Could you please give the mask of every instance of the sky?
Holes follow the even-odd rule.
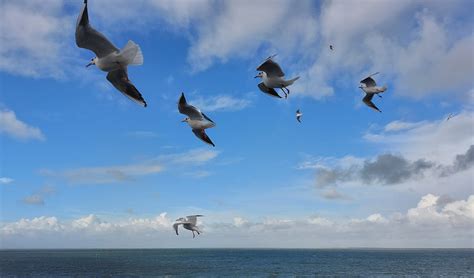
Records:
[[[75,46],[74,29],[83,1],[1,1],[0,6],[0,248],[81,248],[256,247],[295,248],[392,247],[474,247],[474,18],[472,1],[300,1],[134,0],[89,0],[90,23],[121,49],[130,39],[141,46],[145,64],[128,68],[129,76],[149,105],[145,109],[117,92],[97,67],[84,67],[95,54]],[[287,100],[269,97],[257,89],[256,66],[273,53],[289,79],[299,75]],[[208,146],[196,138],[177,110],[177,101],[183,91],[189,103],[200,108],[217,126],[206,131],[217,147]],[[373,98],[382,114],[365,107],[359,81],[377,70],[376,81],[389,87],[382,98]],[[195,239],[184,229],[177,237],[171,227],[177,217],[203,213],[197,224],[204,232]],[[295,118],[297,108],[303,112],[301,125]]]

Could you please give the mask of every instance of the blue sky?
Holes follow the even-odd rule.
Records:
[[[147,101],[148,107],[142,108],[123,96],[108,83],[103,72],[94,67],[84,68],[94,53],[75,47],[74,26],[83,1],[0,1],[3,11],[0,50],[1,244],[3,248],[56,247],[347,247],[361,246],[384,247],[472,247],[474,220],[473,169],[474,161],[473,114],[473,21],[471,1],[353,1],[311,2],[272,1],[273,9],[269,10],[267,1],[138,1],[134,2],[97,0],[89,4],[90,22],[120,48],[130,39],[140,45],[146,62],[141,66],[129,67],[129,77]],[[288,100],[272,98],[258,91],[255,68],[265,58],[273,53],[288,77],[302,76],[293,86]],[[206,132],[217,146],[213,148],[196,139],[176,109],[180,92],[185,92],[188,102],[201,108],[218,125]],[[389,87],[382,99],[373,98],[382,113],[376,113],[363,104],[359,81],[374,71],[380,71],[375,80]],[[196,213],[205,214],[200,223],[205,233],[192,242],[187,232],[176,238],[170,226],[175,218]],[[304,113],[301,125],[295,119],[296,108]],[[334,44],[335,51],[329,51],[328,44]]]

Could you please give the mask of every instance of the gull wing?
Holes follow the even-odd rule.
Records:
[[[196,225],[197,221],[197,217],[203,217],[203,215],[191,215],[186,217],[188,222],[193,225]]]
[[[366,85],[366,87],[372,87],[376,86],[376,82],[375,81],[372,77],[373,76],[379,74],[379,72],[376,72],[370,75],[366,78],[360,81],[360,83],[362,83]]]
[[[126,68],[122,68],[109,72],[106,77],[109,82],[118,90],[126,96],[137,103],[145,107],[147,106],[147,104],[140,93],[128,78],[128,76]]]
[[[264,71],[267,75],[269,77],[282,77],[285,75],[278,63],[274,62],[271,58],[269,58],[257,68],[257,71]]]
[[[382,111],[378,109],[372,101],[372,97],[373,99],[374,94],[366,94],[366,95],[363,99],[363,101],[366,105],[375,110],[379,112],[383,112]]]
[[[203,129],[192,129],[193,133],[200,139],[206,143],[212,145],[214,148],[215,146],[215,145],[205,132],[205,130]]]
[[[178,233],[178,226],[182,224],[183,223],[177,223],[173,224],[173,227],[176,233],[176,235],[180,235]]]
[[[366,87],[372,87],[376,86],[376,83],[374,79],[370,77],[368,77],[364,79],[359,82],[362,83],[366,85]]]
[[[262,82],[258,84],[259,89],[263,92],[269,95],[277,98],[281,98],[281,97],[273,88],[269,88],[265,86],[263,82]]]
[[[88,49],[94,52],[99,59],[115,51],[119,51],[104,35],[93,28],[89,23],[87,4],[87,0],[84,1],[84,6],[77,20],[76,29],[75,33],[76,43],[78,47]]]
[[[178,103],[178,109],[181,114],[183,114],[187,115],[190,119],[195,120],[202,120],[204,117],[200,110],[197,108],[191,105],[187,104],[184,94],[183,92]]]

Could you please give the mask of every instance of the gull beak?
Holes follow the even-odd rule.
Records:
[[[261,75],[257,75],[253,78],[259,78],[260,76]]]
[[[95,64],[93,63],[95,62],[91,62],[87,64],[86,67],[88,67]]]

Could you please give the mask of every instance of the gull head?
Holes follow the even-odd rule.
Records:
[[[96,63],[98,59],[99,58],[95,57],[91,59],[91,62],[90,62],[85,66],[88,67],[92,65],[96,65]]]
[[[189,122],[190,118],[189,117],[187,117],[185,118],[180,122]]]
[[[263,78],[264,74],[264,72],[260,72],[253,78]]]

